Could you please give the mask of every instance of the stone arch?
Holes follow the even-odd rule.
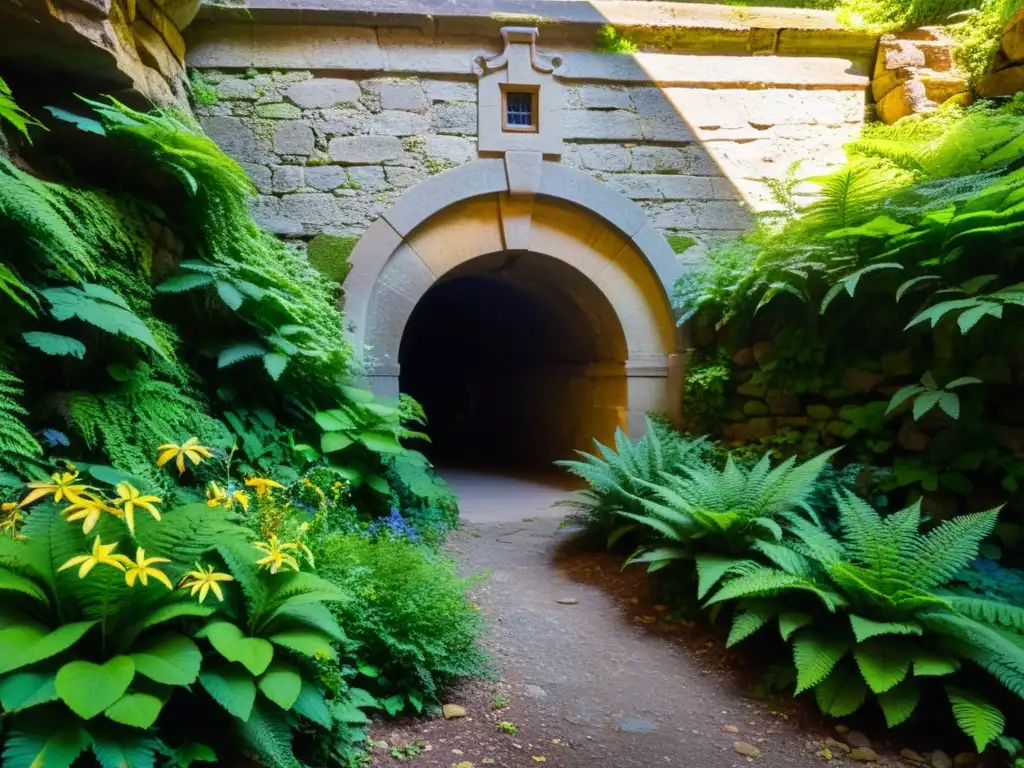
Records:
[[[598,418],[587,426],[598,439],[607,440],[617,425],[636,435],[643,430],[645,412],[658,411],[677,417],[681,400],[681,365],[678,336],[667,295],[680,270],[674,254],[639,206],[585,174],[554,162],[539,162],[531,188],[524,191],[503,159],[482,159],[437,175],[409,190],[367,230],[351,254],[352,270],[345,282],[346,310],[356,350],[367,350],[367,375],[371,387],[382,396],[397,396],[399,379],[399,349],[412,311],[432,286],[510,252],[552,262],[549,281],[582,311],[591,324],[591,331],[605,341],[599,364],[587,370]]]

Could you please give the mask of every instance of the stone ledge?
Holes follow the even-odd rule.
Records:
[[[472,75],[472,62],[476,56],[498,53],[498,39],[459,38],[441,42],[416,30],[326,26],[227,24],[196,23],[190,30],[188,64],[200,68],[233,68],[294,69],[399,74]],[[864,90],[868,85],[869,63],[840,58],[783,56],[730,56],[652,53],[621,55],[600,54],[578,46],[541,44],[545,53],[556,53],[564,59],[557,75],[566,80],[598,83],[653,84],[668,87],[763,89],[776,88],[843,90]]]
[[[785,8],[745,8],[711,4],[614,0],[493,0],[485,3],[478,0],[248,0],[243,4],[215,0],[204,4],[198,18],[210,22],[243,22],[259,24],[287,24],[413,28],[444,36],[496,36],[504,25],[539,26],[544,41],[592,43],[599,29],[609,23],[634,38],[643,48],[688,52],[712,50],[723,53],[743,54],[780,52],[790,56],[829,53],[867,60],[873,55],[878,36],[842,27],[832,12]],[[767,41],[771,50],[762,50]]]

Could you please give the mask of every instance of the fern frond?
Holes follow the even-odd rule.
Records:
[[[906,566],[914,575],[916,582],[928,587],[937,587],[949,581],[967,565],[976,556],[981,542],[994,530],[997,519],[998,511],[991,511],[964,515],[945,521],[921,540],[913,557]]]
[[[943,595],[944,599],[949,603],[952,608],[962,615],[977,621],[1019,631],[1024,633],[1024,608],[1012,604],[976,598],[953,595]]]
[[[982,753],[990,743],[1003,733],[1006,723],[1003,713],[989,701],[978,694],[947,685],[946,691],[955,717],[959,726],[975,743],[978,753]]]

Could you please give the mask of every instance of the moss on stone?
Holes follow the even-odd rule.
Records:
[[[697,244],[695,240],[687,236],[670,234],[666,236],[666,240],[674,253],[678,255],[683,253],[692,247]]]
[[[308,247],[308,257],[310,264],[328,279],[341,284],[351,269],[348,259],[360,237],[353,235],[341,236],[325,234],[319,234],[311,240]]]
[[[602,27],[599,31],[597,36],[596,49],[597,53],[604,53],[624,55],[636,53],[639,49],[638,45],[627,35],[619,32],[616,28],[609,24]]]
[[[188,77],[194,99],[197,105],[202,106],[211,106],[217,104],[219,100],[219,96],[215,87],[204,78],[203,74],[196,70],[191,70]]]

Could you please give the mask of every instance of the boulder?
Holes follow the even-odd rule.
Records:
[[[1011,18],[1005,26],[1001,39],[1001,50],[1010,62],[1019,62],[1024,61],[1024,8],[1020,8]]]
[[[985,74],[977,84],[976,89],[978,96],[985,98],[1011,96],[1024,90],[1024,64]]]

